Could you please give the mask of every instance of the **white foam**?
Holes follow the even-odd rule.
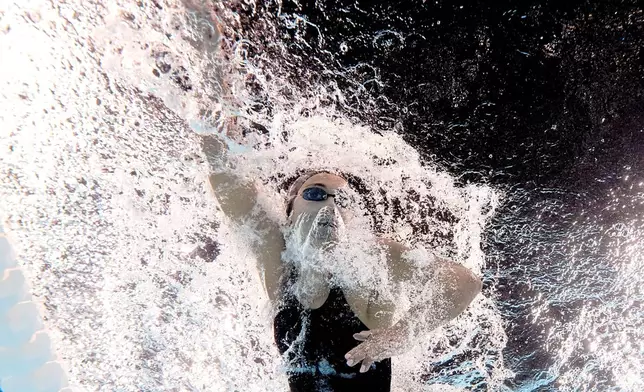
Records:
[[[285,390],[285,377],[279,370],[279,357],[273,344],[268,303],[255,269],[255,262],[240,238],[224,225],[215,232],[216,201],[203,189],[207,171],[196,137],[186,124],[200,123],[202,112],[213,111],[203,130],[216,129],[236,111],[269,128],[268,136],[257,139],[271,143],[255,149],[249,144],[236,155],[240,173],[257,179],[267,191],[261,200],[276,217],[284,213],[275,175],[293,175],[297,169],[332,168],[359,176],[369,187],[386,189],[389,197],[402,197],[411,190],[434,199],[460,222],[455,230],[446,222],[433,221],[436,231],[454,231],[454,240],[441,243],[433,251],[448,255],[478,272],[485,261],[479,246],[484,223],[493,210],[499,195],[486,186],[457,187],[452,177],[420,162],[418,154],[393,132],[377,135],[368,128],[338,116],[331,108],[320,108],[307,117],[280,96],[274,95],[277,106],[272,118],[240,108],[252,98],[238,77],[231,74],[228,83],[234,96],[221,100],[221,62],[207,46],[193,44],[204,38],[194,26],[204,26],[194,14],[188,18],[179,4],[164,2],[164,9],[127,2],[109,2],[105,7],[86,2],[76,1],[57,5],[35,3],[12,5],[2,18],[12,28],[0,36],[3,54],[0,105],[5,126],[1,129],[0,150],[12,152],[1,157],[3,175],[0,214],[16,241],[20,265],[37,301],[46,305],[43,311],[44,324],[61,361],[43,368],[38,391],[55,385],[65,372],[74,387],[128,391],[177,389],[213,391],[241,389],[250,391]],[[437,330],[422,348],[395,360],[395,388],[408,391],[421,385],[413,381],[427,363],[451,351],[446,332],[464,339],[483,320],[496,327],[483,331],[487,347],[500,351],[505,342],[499,315],[489,300],[481,299],[450,327]],[[177,87],[170,75],[153,76],[154,52],[167,51],[174,70],[183,65],[193,88],[188,92]],[[385,234],[407,243],[424,242],[427,238],[414,238],[408,224],[392,218],[389,210],[379,204]],[[191,257],[189,251],[201,245],[204,236],[216,237],[221,247],[217,261],[208,264]],[[356,207],[354,224],[367,235],[369,222],[364,205]],[[5,392],[27,388],[26,379],[17,376],[1,381]],[[487,376],[494,381],[504,379],[502,362]],[[261,71],[248,62],[246,70],[262,79]],[[318,103],[294,100],[298,106],[313,107]],[[373,156],[396,163],[377,165]]]

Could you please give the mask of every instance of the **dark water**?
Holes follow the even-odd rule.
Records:
[[[504,1],[496,2],[398,1],[359,2],[353,1],[304,1],[236,8],[246,29],[243,34],[255,44],[249,48],[249,56],[265,55],[268,70],[276,60],[281,64],[274,71],[304,89],[314,86],[337,87],[346,100],[337,105],[348,116],[372,126],[375,132],[395,129],[421,153],[426,163],[437,164],[459,178],[460,183],[487,183],[505,192],[505,202],[487,229],[484,247],[488,257],[485,275],[485,294],[495,297],[507,324],[508,343],[504,351],[506,366],[517,374],[505,384],[512,390],[530,391],[575,390],[621,390],[614,370],[590,348],[590,337],[600,335],[607,347],[616,342],[615,330],[627,331],[628,339],[637,340],[642,326],[641,294],[620,280],[619,271],[639,257],[632,245],[641,241],[644,227],[644,175],[644,14],[640,1]],[[455,364],[439,364],[425,380],[458,384],[460,375]],[[581,320],[590,320],[585,333],[574,329]],[[557,351],[562,346],[571,347],[564,360]],[[486,384],[471,383],[474,390],[486,390]],[[583,381],[570,380],[585,374],[591,375]],[[618,326],[622,315],[627,325]],[[270,100],[263,102],[270,112]]]
[[[502,203],[484,231],[484,304],[471,307],[475,322],[445,330],[437,344],[426,348],[437,362],[412,365],[425,369],[404,385],[447,384],[474,391],[643,391],[644,385],[644,14],[642,1],[341,1],[183,0],[190,9],[210,8],[202,17],[178,10],[173,1],[146,2],[47,2],[36,8],[14,2],[0,11],[8,75],[0,99],[6,99],[0,158],[3,226],[16,236],[20,258],[45,322],[55,333],[61,362],[84,365],[67,368],[70,379],[89,389],[136,390],[245,390],[278,390],[284,379],[273,370],[276,352],[258,311],[257,286],[250,277],[254,265],[232,246],[218,248],[211,198],[203,192],[199,146],[192,137],[203,119],[242,118],[251,104],[261,132],[293,137],[280,125],[311,114],[352,120],[378,133],[397,132],[420,153],[424,164],[451,173],[460,185],[485,183],[487,194],[502,194]],[[399,203],[408,189],[388,193],[357,177],[353,184],[373,212],[388,201],[386,225],[416,206],[419,211],[401,225],[426,246],[453,245],[433,233],[452,225],[455,215],[425,214],[434,207],[418,193]],[[245,169],[275,185],[272,176],[293,175],[292,162],[280,174],[281,157],[257,154],[246,161],[274,164]],[[361,151],[370,171],[390,164],[367,149]],[[229,94],[222,77],[228,70],[246,84]],[[347,155],[363,141],[348,135]],[[222,64],[215,26],[223,28]],[[281,122],[273,119],[295,108],[300,111]]]

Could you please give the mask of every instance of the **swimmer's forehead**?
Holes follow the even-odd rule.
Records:
[[[327,188],[337,189],[346,186],[347,181],[341,177],[334,174],[328,173],[318,173],[309,178],[302,186],[301,189],[304,189],[315,184],[320,184]]]

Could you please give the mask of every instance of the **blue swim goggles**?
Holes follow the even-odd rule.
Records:
[[[311,187],[306,189],[302,192],[302,196],[305,200],[310,201],[323,201],[328,199],[328,197],[335,197],[335,194],[331,194],[322,188],[318,187]]]

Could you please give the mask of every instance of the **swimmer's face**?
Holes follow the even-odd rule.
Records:
[[[290,222],[296,222],[303,214],[315,216],[324,209],[336,210],[335,196],[330,196],[324,197],[324,195],[335,195],[345,187],[347,186],[347,181],[336,175],[328,173],[319,173],[309,178],[300,188],[297,195],[293,201]]]
[[[289,238],[296,243],[303,249],[328,249],[340,240],[344,225],[343,212],[336,206],[335,201],[336,196],[347,184],[346,180],[336,175],[325,173],[319,173],[308,179],[300,188],[292,203],[292,210],[289,221],[293,229]]]

